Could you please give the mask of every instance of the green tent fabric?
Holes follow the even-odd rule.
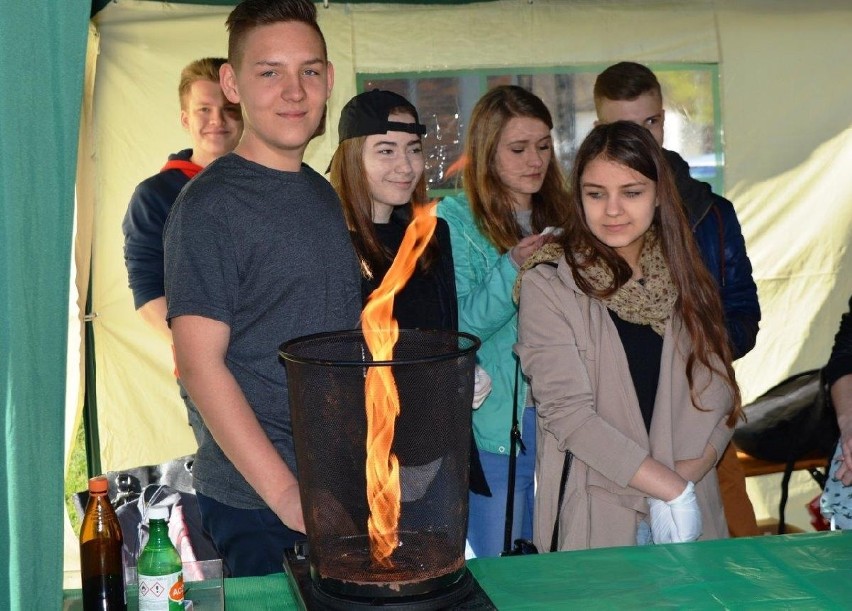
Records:
[[[0,367],[2,398],[0,457],[0,609],[60,609],[62,597],[62,554],[65,379],[69,278],[77,149],[89,4],[81,1],[36,3],[2,0],[0,7],[0,80],[4,92],[0,98],[0,233],[3,237],[0,261]]]

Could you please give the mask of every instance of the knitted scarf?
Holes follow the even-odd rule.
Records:
[[[601,301],[621,319],[632,323],[650,325],[657,334],[664,336],[667,321],[671,314],[679,293],[674,285],[663,255],[661,245],[653,228],[648,231],[640,258],[640,266],[643,276],[642,282],[631,279],[614,293]],[[514,299],[518,301],[522,273],[540,263],[557,260],[564,255],[562,247],[554,243],[548,243],[528,258],[521,267],[514,289]],[[599,262],[587,267],[579,269],[579,274],[597,290],[602,290],[612,286],[613,274],[609,268]]]

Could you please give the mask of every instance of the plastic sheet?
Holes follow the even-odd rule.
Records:
[[[831,609],[849,608],[852,597],[852,533],[835,532],[720,540],[688,544],[606,549],[469,561],[471,571],[501,611],[562,608],[595,609],[687,608],[692,609],[759,608]]]

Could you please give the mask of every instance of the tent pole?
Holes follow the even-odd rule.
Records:
[[[95,357],[94,320],[95,316],[92,312],[92,264],[90,260],[90,265],[86,304],[86,312],[84,318],[85,348],[85,382],[83,405],[83,422],[88,476],[92,477],[101,473],[100,449],[97,414],[96,377]]]

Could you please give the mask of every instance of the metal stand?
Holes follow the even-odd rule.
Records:
[[[382,609],[390,611],[429,611],[441,609],[453,609],[473,611],[497,611],[496,607],[469,571],[454,586],[430,595],[403,598],[395,600],[381,599],[342,599],[321,591],[315,585],[310,575],[310,565],[306,544],[300,544],[294,549],[285,551],[283,565],[296,602],[302,611],[328,611],[364,609]]]

